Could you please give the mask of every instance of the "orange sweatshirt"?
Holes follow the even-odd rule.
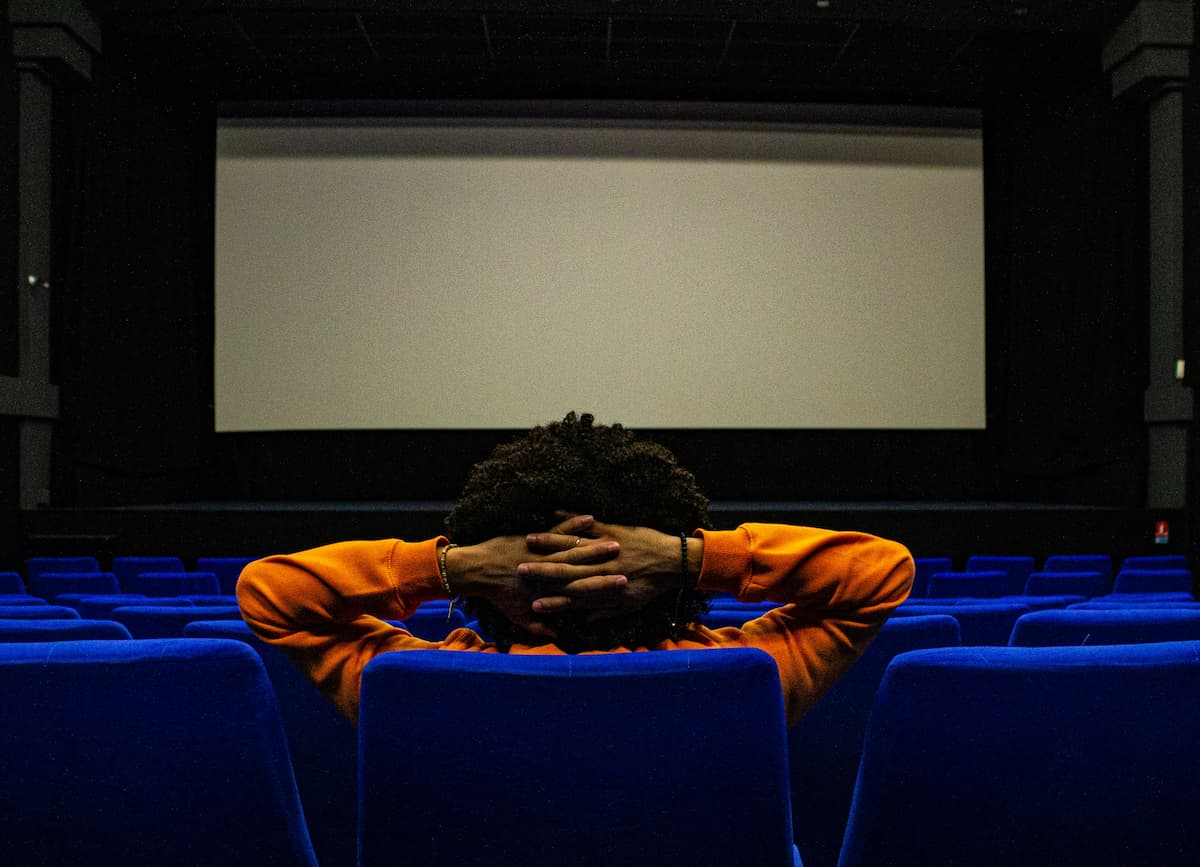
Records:
[[[859,656],[890,614],[909,594],[914,567],[908,551],[898,543],[863,534],[773,524],[745,524],[732,531],[696,531],[705,540],[699,588],[732,593],[745,602],[771,601],[785,604],[737,628],[712,629],[694,624],[679,640],[667,640],[654,647],[624,648],[620,651],[752,647],[767,651],[778,665],[789,723],[794,723]],[[405,619],[424,601],[447,598],[439,576],[436,552],[444,537],[413,543],[396,540],[342,542],[286,556],[271,556],[246,566],[236,590],[244,619],[262,639],[280,648],[351,721],[357,721],[360,676],[365,665],[378,654],[409,649],[435,649],[498,652],[471,629],[456,629],[440,642],[427,642],[383,621]],[[562,654],[555,645],[513,646],[511,653]]]

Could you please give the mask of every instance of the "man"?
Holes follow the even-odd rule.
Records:
[[[773,524],[747,524],[726,532],[710,529],[707,502],[691,476],[663,446],[639,438],[619,425],[596,425],[592,416],[570,414],[560,423],[537,427],[475,467],[446,523],[446,535],[418,542],[388,540],[339,543],[292,555],[265,558],[245,567],[237,592],[244,619],[261,638],[279,647],[351,721],[357,720],[359,681],[363,667],[379,653],[416,649],[522,653],[566,653],[757,647],[773,656],[779,668],[789,722],[795,722],[857,658],[910,588],[914,563],[903,545],[866,535]],[[469,629],[456,629],[440,642],[424,641],[384,621],[405,619],[423,602],[459,598],[492,641]],[[710,629],[698,624],[712,592],[725,592],[747,602],[769,600],[780,606],[738,628]]]

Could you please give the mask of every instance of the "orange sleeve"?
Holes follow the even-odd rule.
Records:
[[[861,654],[895,607],[908,597],[915,566],[907,549],[898,543],[861,533],[828,531],[813,528],[751,523],[730,531],[701,531],[705,545],[699,584],[701,589],[729,592],[746,602],[772,601],[786,604],[736,629],[707,630],[702,627],[697,631],[702,643],[757,647],[773,655],[778,665],[790,723],[794,723]]]
[[[414,543],[392,540],[343,542],[285,556],[272,556],[246,565],[237,584],[237,596],[243,619],[261,639],[280,648],[350,720],[357,720],[359,687],[362,668],[378,654],[388,650],[442,646],[416,638],[408,632],[383,621],[404,619],[423,601],[446,596],[439,577],[436,553],[440,538]]]

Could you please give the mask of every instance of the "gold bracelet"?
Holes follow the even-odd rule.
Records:
[[[458,546],[453,543],[448,543],[438,551],[438,562],[439,574],[441,581],[450,601],[447,616],[447,621],[450,620],[454,610],[455,602],[455,596],[450,586],[447,570],[446,559],[449,550]]]

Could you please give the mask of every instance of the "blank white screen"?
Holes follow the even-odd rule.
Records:
[[[982,428],[985,424],[982,145],[977,133],[836,128],[530,125],[221,121],[217,135],[215,330],[215,406],[217,430],[523,428],[577,409],[639,428]]]

